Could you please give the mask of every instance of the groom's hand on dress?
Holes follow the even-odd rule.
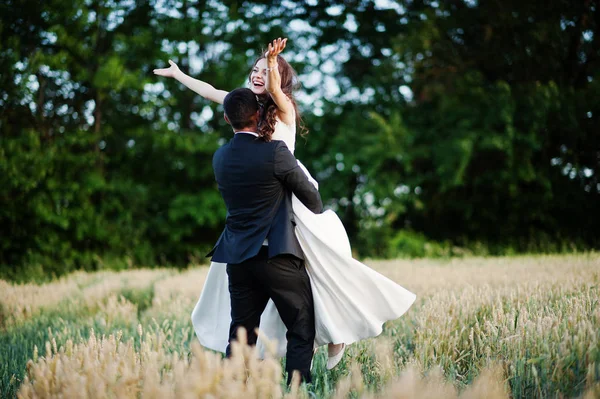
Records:
[[[291,153],[284,142],[279,142],[275,150],[275,175],[282,183],[286,187],[295,194],[298,199],[309,209],[314,213],[318,214],[323,212],[323,207],[322,200],[318,191],[314,185],[309,180],[306,174],[300,167],[296,159]]]

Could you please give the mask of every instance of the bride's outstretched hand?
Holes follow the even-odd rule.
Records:
[[[176,74],[180,72],[180,70],[177,65],[171,60],[169,60],[170,67],[168,68],[156,69],[153,70],[154,74],[161,76],[168,77],[175,77]]]
[[[267,58],[271,60],[275,60],[277,56],[278,55],[283,51],[286,45],[287,39],[288,38],[283,39],[279,38],[268,44],[268,50],[266,54]]]

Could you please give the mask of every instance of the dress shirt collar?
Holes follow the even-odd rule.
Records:
[[[237,131],[239,132],[235,132],[235,134],[249,134],[255,136],[255,137],[259,137],[257,133],[248,131]]]

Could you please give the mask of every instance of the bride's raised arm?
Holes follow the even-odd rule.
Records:
[[[153,70],[154,74],[161,76],[174,78],[187,87],[206,99],[222,104],[225,97],[228,93],[227,91],[217,89],[211,85],[203,81],[191,77],[182,72],[176,64],[171,60],[169,60],[170,68],[155,69]]]
[[[282,52],[286,45],[287,39],[278,38],[268,45],[268,51],[266,56],[267,60],[267,70],[265,86],[266,90],[270,94],[278,108],[278,115],[281,121],[289,125],[295,123],[294,107],[291,100],[283,91],[281,87],[281,78],[278,67],[277,60],[277,56]]]

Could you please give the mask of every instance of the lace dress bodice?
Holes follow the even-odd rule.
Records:
[[[284,141],[286,145],[292,154],[294,154],[295,146],[296,131],[296,127],[295,122],[291,125],[285,123],[278,119],[276,124],[272,138],[274,140],[279,140]]]

